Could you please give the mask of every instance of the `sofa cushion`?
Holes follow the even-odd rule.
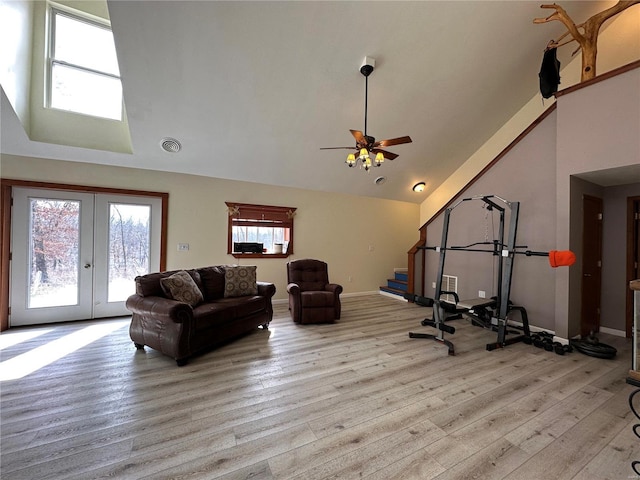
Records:
[[[164,297],[165,295],[160,283],[160,279],[167,277],[176,272],[162,272],[158,273],[152,273],[136,277],[135,279],[136,287],[136,293],[141,296],[145,297],[150,296],[157,296]]]
[[[215,266],[211,267],[206,267],[197,269],[201,279],[202,289],[205,301],[210,302],[224,297],[225,287],[225,274],[224,267]]]
[[[193,278],[194,272],[179,271],[165,278],[160,278],[160,283],[164,292],[169,298],[195,306],[202,302],[204,298],[200,289]]]
[[[225,285],[224,298],[233,297],[248,296],[257,294],[256,270],[256,266],[229,266],[224,267],[225,275]]]
[[[211,303],[202,303],[193,309],[193,316],[195,321],[196,329],[200,330],[222,325],[229,322],[241,322],[243,318],[266,311],[267,305],[267,300],[261,296],[248,297],[237,297],[221,299]]]
[[[169,298],[160,281],[161,279],[166,278],[176,273],[181,270],[174,270],[172,271],[168,271],[152,273],[136,277],[135,279],[136,287],[136,293],[144,297],[151,296],[157,296]],[[200,277],[197,270],[187,270],[187,271],[201,291],[203,290]]]
[[[193,310],[193,314],[196,330],[200,330],[210,328],[213,326],[220,325],[233,321],[237,318],[233,304],[226,304],[222,302],[214,302],[212,303],[203,303],[197,306]]]
[[[245,297],[241,297],[227,298],[219,301],[220,303],[228,305],[232,307],[234,311],[235,318],[242,318],[264,311],[266,308],[266,299],[261,296],[249,296]]]

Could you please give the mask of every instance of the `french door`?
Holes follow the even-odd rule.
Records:
[[[126,315],[125,301],[135,290],[134,277],[160,268],[161,209],[162,203],[160,198],[19,188],[14,188],[12,222],[12,249],[10,295],[10,326],[17,326]]]

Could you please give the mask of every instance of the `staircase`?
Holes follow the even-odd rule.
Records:
[[[404,294],[406,293],[408,284],[408,270],[405,268],[398,268],[394,270],[394,278],[387,279],[387,286],[380,286],[380,292],[381,294],[404,300]]]

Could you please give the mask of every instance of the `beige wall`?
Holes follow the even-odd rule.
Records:
[[[552,112],[481,178],[463,194],[462,198],[469,198],[480,195],[495,195],[512,202],[520,202],[516,245],[527,245],[521,251],[529,250],[536,251],[565,250],[569,245],[555,245],[555,150],[556,112]],[[526,308],[531,326],[555,331],[554,311],[555,305],[555,280],[558,270],[550,267],[547,257],[515,255],[512,280],[511,302]],[[497,265],[493,256],[485,253],[467,252],[449,252],[446,257],[444,274],[458,276],[458,289],[461,299],[476,298],[480,290],[485,291],[487,298],[496,295]],[[469,201],[461,204],[451,212],[447,246],[464,245],[499,238],[499,218],[496,213],[485,210],[481,201]],[[433,298],[435,291],[432,284],[437,280],[439,254],[434,251],[427,251],[427,263],[425,273],[426,296]],[[427,226],[427,242],[429,246],[437,246],[441,244],[444,213]],[[500,202],[495,202],[505,207],[505,241],[507,237],[510,221],[510,209]],[[519,314],[514,314],[512,319],[520,321]],[[476,248],[492,248],[487,246],[480,246]]]
[[[571,250],[581,252],[581,202],[580,191],[574,191],[579,183],[570,181],[572,175],[620,167],[634,166],[640,164],[640,96],[640,68],[560,97],[558,101],[558,130],[556,158],[557,198],[557,215],[556,238],[558,244],[568,245]],[[556,279],[556,319],[568,318],[568,323],[557,323],[556,334],[566,337],[579,333],[580,317],[580,265],[568,272],[560,272]]]
[[[0,55],[0,81],[3,90],[21,122],[25,127],[25,131],[29,134],[30,117],[29,94],[31,82],[31,58],[33,26],[33,2],[12,2],[0,0],[0,43],[3,51]]]
[[[528,103],[484,144],[476,152],[421,204],[420,225],[424,224],[444,205],[448,202],[521,133],[543,113],[553,103],[554,99],[543,100],[537,92]],[[598,37],[597,73],[602,74],[640,59],[640,6],[633,6],[607,22]],[[580,82],[581,58],[579,52],[570,63],[562,66],[560,90],[565,89]],[[539,65],[534,65],[531,70],[531,75],[537,80]],[[574,42],[561,48],[573,49]]]
[[[419,205],[410,203],[310,191],[187,175],[41,159],[2,155],[0,159],[0,174],[4,178],[165,192],[169,193],[168,242],[167,268],[171,269],[239,262],[227,253],[227,213],[225,201],[296,207],[295,228],[295,254],[288,259],[312,257],[328,261],[331,280],[344,286],[345,294],[377,291],[393,273],[394,267],[407,267],[407,251],[418,239]],[[241,263],[258,265],[258,279],[275,283],[277,288],[276,299],[286,299],[286,259],[250,259]],[[177,252],[177,243],[189,243],[190,251]]]
[[[572,249],[578,260],[571,268],[550,269],[548,263],[536,258],[517,258],[514,263],[512,300],[527,307],[532,325],[554,331],[556,336],[567,339],[580,333],[582,266],[582,196],[587,194],[606,198],[607,189],[575,177],[580,174],[626,168],[631,173],[640,163],[640,69],[635,69],[558,97],[557,109],[538,125],[465,193],[464,198],[479,194],[495,194],[507,199],[522,202],[517,243],[539,251]],[[478,290],[490,291],[492,266],[481,258],[469,257],[457,261],[453,255],[447,255],[445,274],[459,276],[459,290],[462,296],[476,296]],[[481,210],[461,212],[462,222],[450,228],[449,245],[481,241],[486,228],[483,224]],[[624,331],[624,297],[615,309],[610,303],[611,294],[604,288],[603,293],[601,325],[611,330]],[[604,222],[606,232],[604,250],[616,250],[625,256],[624,224]],[[609,262],[606,281],[624,295],[626,270],[614,267],[619,262],[604,255],[603,260]],[[425,278],[427,296],[433,295],[432,282],[436,279],[438,254],[428,251]],[[427,240],[429,246],[440,245],[441,216],[428,225]],[[609,220],[626,215],[626,205],[607,201]],[[623,192],[637,192],[637,186],[628,185]],[[629,174],[629,183],[638,177]]]
[[[560,97],[559,101],[564,105],[557,115],[557,130],[555,190],[555,249],[577,249],[574,224],[569,222],[574,213],[570,196],[570,175],[640,163],[640,98],[640,71],[631,72]],[[528,103],[420,205],[420,225],[426,223],[442,206],[446,204],[527,127],[538,118],[554,99],[543,102],[538,92]],[[598,75],[640,59],[640,7],[632,7],[616,17],[602,30],[598,39]],[[549,319],[541,323],[532,319],[532,324],[551,329],[561,338],[570,338],[579,332],[579,265],[568,269],[559,269],[554,273],[555,301]],[[580,54],[561,71],[561,90],[580,82]],[[627,96],[619,92],[631,92]]]

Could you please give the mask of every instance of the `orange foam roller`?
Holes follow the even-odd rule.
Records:
[[[576,260],[576,256],[573,252],[568,250],[564,251],[551,250],[548,256],[551,267],[555,268],[563,266],[570,266],[574,264]]]

